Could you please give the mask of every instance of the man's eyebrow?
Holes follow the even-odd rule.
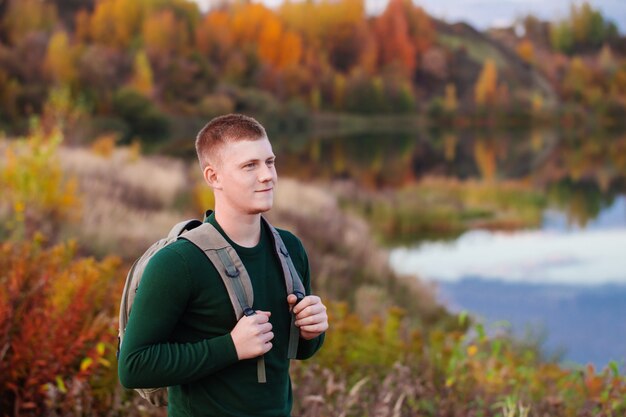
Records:
[[[258,162],[262,159],[256,158],[250,158],[252,159],[245,160],[241,162],[241,165],[243,165],[254,162]],[[275,160],[276,158],[276,156],[271,156],[265,159],[266,160]]]

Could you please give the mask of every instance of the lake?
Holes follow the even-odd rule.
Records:
[[[592,363],[597,367],[603,367],[612,359],[623,365],[626,358],[626,250],[626,197],[621,196],[610,206],[603,209],[595,220],[591,221],[584,227],[567,225],[566,214],[551,210],[545,213],[543,225],[540,229],[514,232],[469,231],[453,241],[427,241],[411,247],[402,247],[392,250],[390,260],[395,270],[404,273],[413,273],[438,283],[440,299],[453,311],[467,310],[486,323],[495,323],[503,320],[511,324],[515,335],[534,338],[548,355],[559,355],[562,362]]]

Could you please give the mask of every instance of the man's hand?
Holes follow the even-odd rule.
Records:
[[[313,339],[328,329],[328,317],[326,313],[326,307],[318,296],[311,295],[305,297],[296,305],[297,298],[294,294],[290,294],[287,298],[289,306],[296,316],[295,324],[299,327],[301,337],[307,340]]]
[[[230,333],[237,352],[239,360],[254,358],[262,355],[269,351],[272,347],[272,343],[269,341],[273,339],[272,324],[268,322],[271,312],[257,310],[255,315],[249,316],[244,316],[240,319],[235,327]]]

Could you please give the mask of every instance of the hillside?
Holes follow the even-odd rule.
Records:
[[[29,118],[35,115],[67,121],[66,138],[71,142],[90,141],[103,132],[114,132],[123,144],[137,137],[148,143],[179,136],[181,126],[233,111],[253,114],[272,122],[277,130],[303,130],[321,114],[373,116],[403,114],[436,126],[527,126],[532,123],[587,124],[618,126],[623,123],[626,105],[624,40],[608,20],[586,3],[572,9],[572,15],[559,22],[538,22],[529,17],[521,23],[525,34],[511,29],[482,33],[465,24],[448,24],[430,17],[427,11],[405,0],[392,0],[379,16],[367,16],[363,0],[343,0],[335,2],[287,2],[272,10],[259,3],[227,2],[202,14],[195,3],[184,0],[102,0],[82,3],[45,0],[6,0],[0,9],[0,126],[9,132],[26,133]]]

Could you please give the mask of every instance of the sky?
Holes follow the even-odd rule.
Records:
[[[568,15],[572,0],[414,0],[416,4],[421,6],[431,15],[452,23],[460,21],[464,21],[479,29],[486,29],[490,27],[507,25],[514,21],[516,17],[531,13],[545,20],[557,20]],[[601,10],[604,16],[616,23],[621,33],[626,34],[626,0],[588,0],[593,7]],[[383,10],[389,0],[365,0],[368,12],[375,14]],[[261,0],[266,4],[271,7],[281,4],[283,0]],[[213,0],[194,0],[205,10]],[[576,0],[576,4],[581,2]]]

